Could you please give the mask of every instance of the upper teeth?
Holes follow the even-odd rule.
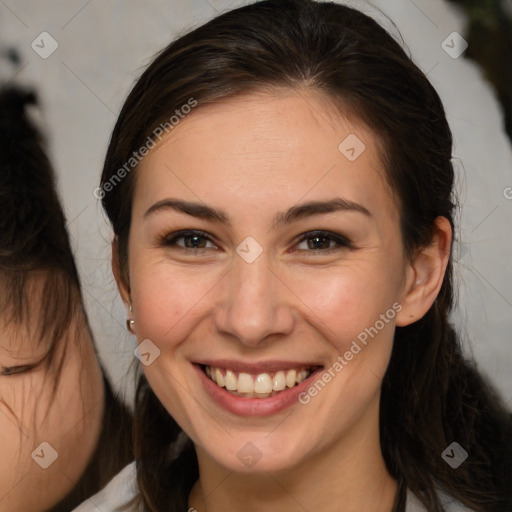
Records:
[[[272,373],[267,373],[251,374],[242,372],[238,373],[228,369],[206,366],[205,371],[212,381],[221,387],[225,387],[227,390],[242,393],[270,394],[270,393],[283,390],[287,387],[291,388],[305,380],[312,371],[306,368],[283,370]]]

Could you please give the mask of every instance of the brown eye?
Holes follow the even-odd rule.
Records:
[[[322,249],[329,249],[331,248],[331,244],[333,241],[331,238],[323,236],[314,236],[316,237],[311,237],[307,239],[308,244],[308,248],[313,250]]]
[[[306,249],[299,249],[300,251],[315,252],[329,252],[345,248],[353,248],[352,244],[346,237],[333,233],[321,231],[315,231],[303,234],[298,243],[299,244],[306,242]]]
[[[205,233],[198,231],[181,231],[165,238],[161,241],[161,245],[168,247],[177,247],[186,250],[190,249],[195,250],[199,250],[212,248],[216,248],[216,247],[211,240]],[[183,240],[183,243],[178,243],[178,240]],[[212,247],[206,246],[209,242]]]

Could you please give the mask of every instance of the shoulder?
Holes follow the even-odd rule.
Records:
[[[473,512],[466,507],[453,497],[448,494],[438,490],[438,495],[444,508],[446,512]],[[407,498],[405,512],[427,512],[427,510],[417,497],[409,490],[407,490]]]
[[[132,499],[137,494],[136,473],[135,462],[132,462],[120,471],[101,491],[89,498],[72,512],[115,512],[117,507],[124,505]]]

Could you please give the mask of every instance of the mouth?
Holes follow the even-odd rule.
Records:
[[[220,388],[222,388],[230,394],[237,397],[248,399],[263,399],[276,396],[298,386],[319,370],[322,366],[301,366],[293,368],[285,368],[267,372],[243,372],[228,368],[204,364],[199,366],[210,381]]]

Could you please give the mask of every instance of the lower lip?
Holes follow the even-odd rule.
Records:
[[[322,367],[316,370],[305,380],[298,385],[292,388],[288,388],[271,397],[265,398],[245,398],[233,395],[224,388],[220,387],[209,378],[198,364],[193,364],[207,393],[217,404],[233,414],[244,416],[266,416],[278,413],[298,402],[298,396],[310,386],[313,377],[322,371]]]

